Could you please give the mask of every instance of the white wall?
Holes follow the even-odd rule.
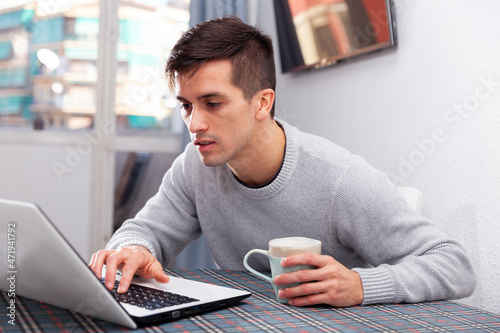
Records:
[[[461,241],[473,260],[479,281],[475,294],[462,302],[500,313],[500,272],[498,255],[500,251],[500,103],[500,42],[498,33],[500,29],[500,2],[492,0],[478,2],[462,0],[395,0],[398,41],[398,48],[318,71],[279,75],[277,93],[277,116],[307,131],[327,138],[364,157],[374,166],[388,173],[396,184],[418,187],[423,193],[422,215],[430,218],[450,235]],[[276,38],[272,2],[259,0],[258,23],[264,31]]]
[[[86,260],[90,259],[91,250],[90,245],[90,193],[91,165],[90,150],[88,155],[78,153],[79,146],[65,145],[9,144],[1,143],[0,148],[0,198],[30,201],[37,203],[56,226],[82,257]]]

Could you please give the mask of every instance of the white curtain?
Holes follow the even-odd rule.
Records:
[[[248,22],[247,17],[247,3],[252,2],[245,0],[191,0],[190,17],[190,25],[193,26],[203,21],[228,15],[233,15],[238,17],[245,22]]]

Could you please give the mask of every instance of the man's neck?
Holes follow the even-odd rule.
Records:
[[[249,158],[243,166],[239,167],[227,164],[233,173],[240,181],[246,185],[254,187],[262,186],[272,181],[280,170],[284,158],[286,141],[283,129],[273,120],[272,124],[261,131],[258,135],[259,139],[257,144],[252,151],[253,156],[248,156]]]

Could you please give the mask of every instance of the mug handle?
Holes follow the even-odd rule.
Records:
[[[268,257],[269,257],[269,255],[268,251],[257,249],[253,249],[248,252],[245,256],[243,260],[243,265],[244,263],[245,268],[254,274],[264,279],[270,283],[272,283],[272,278],[264,274],[257,271],[250,266],[247,262],[248,259],[252,254],[257,253],[264,255]]]

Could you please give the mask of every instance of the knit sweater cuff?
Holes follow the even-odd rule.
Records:
[[[119,237],[119,239],[114,241],[111,241],[106,247],[106,249],[120,249],[127,246],[133,245],[137,245],[142,246],[146,248],[156,257],[156,254],[153,247],[147,242],[140,238],[132,237]]]
[[[395,294],[394,285],[390,275],[389,271],[381,267],[376,268],[358,268],[352,269],[360,275],[363,287],[364,298],[362,305],[385,303],[393,303]]]

